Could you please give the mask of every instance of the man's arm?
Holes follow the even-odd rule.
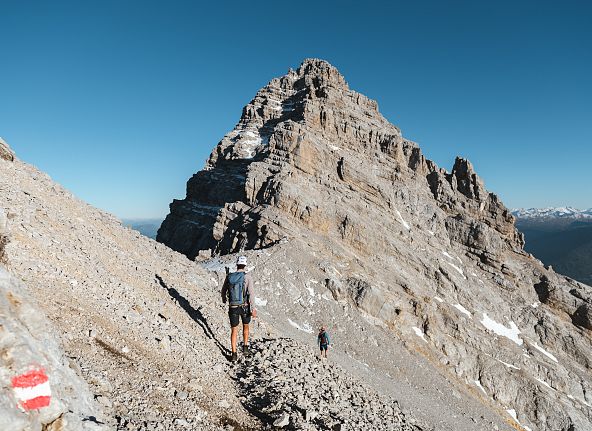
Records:
[[[245,277],[245,283],[250,309],[253,316],[256,316],[257,312],[254,301],[255,297],[254,289],[254,285],[252,277],[248,274],[246,274]]]
[[[224,303],[226,303],[227,298],[228,294],[228,277],[226,277],[221,291],[222,301]]]

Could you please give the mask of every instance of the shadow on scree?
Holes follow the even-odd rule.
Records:
[[[187,299],[180,294],[175,288],[169,287],[159,275],[155,273],[155,276],[161,287],[167,290],[172,299],[174,299],[185,312],[201,327],[205,334],[209,339],[213,340],[218,348],[227,360],[230,360],[231,354],[230,350],[221,344],[211,329],[207,321],[207,320],[199,310],[194,308]]]

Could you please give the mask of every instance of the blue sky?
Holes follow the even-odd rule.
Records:
[[[164,217],[173,198],[184,198],[186,180],[202,166],[214,146],[238,121],[243,106],[272,78],[283,74],[307,57],[323,57],[343,72],[351,87],[378,101],[382,114],[401,128],[405,136],[419,143],[427,157],[450,170],[456,154],[470,158],[489,189],[499,194],[508,207],[559,206],[592,207],[592,3],[585,1],[447,1],[396,2],[392,1],[205,2],[191,1],[54,1],[0,0],[3,34],[0,40],[0,133],[22,159],[39,167],[82,199],[122,217]]]

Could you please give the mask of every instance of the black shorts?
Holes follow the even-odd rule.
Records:
[[[230,307],[228,312],[230,321],[231,327],[235,327],[239,325],[239,320],[242,320],[243,325],[249,324],[251,320],[251,314],[248,306],[240,306],[236,307]]]
[[[328,347],[328,345],[326,344],[320,344],[320,350],[323,351],[327,351]]]

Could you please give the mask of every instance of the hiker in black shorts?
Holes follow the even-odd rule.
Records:
[[[254,306],[254,298],[253,281],[251,276],[245,272],[247,261],[246,256],[240,256],[237,260],[237,271],[227,275],[221,293],[223,303],[229,302],[229,316],[231,327],[231,344],[232,352],[231,361],[235,362],[238,358],[237,351],[237,337],[239,321],[242,321],[243,331],[243,354],[248,357],[249,353],[248,343],[249,335],[249,325],[251,317],[256,318],[257,312]]]

